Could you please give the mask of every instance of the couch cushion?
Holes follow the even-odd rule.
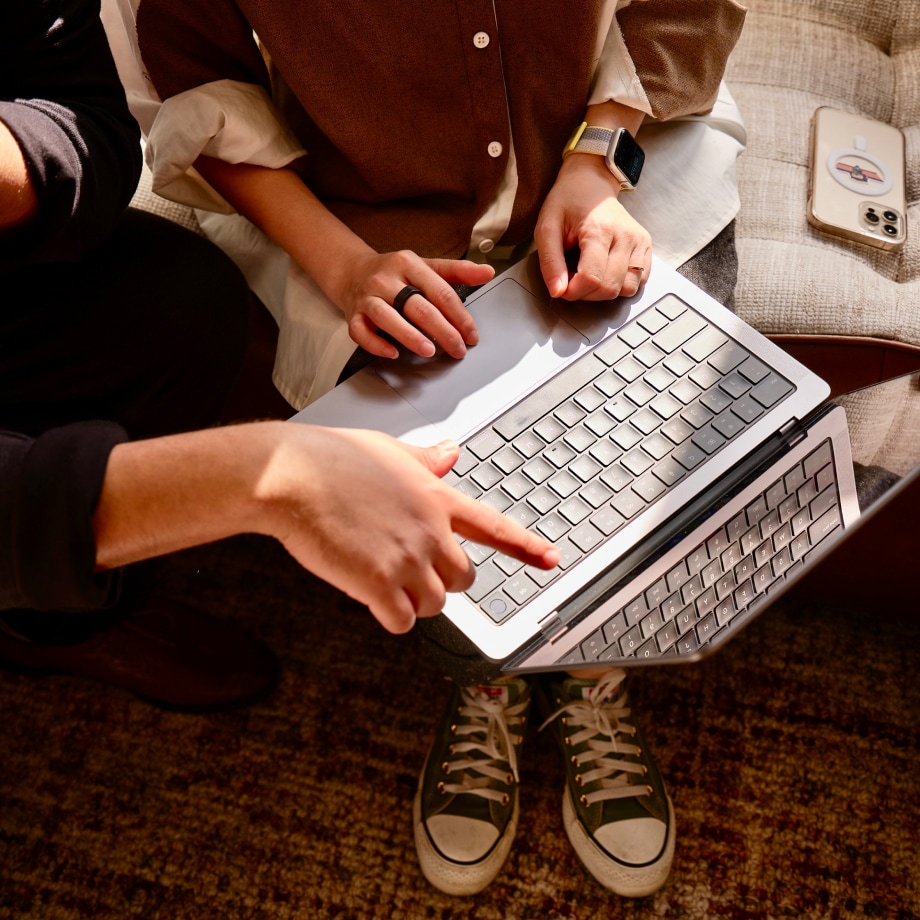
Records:
[[[738,314],[765,333],[870,336],[920,345],[920,21],[920,3],[914,0],[746,0],[749,10],[743,33],[728,64],[727,80],[748,128],[748,148],[738,161],[741,208],[735,228],[739,263],[735,304]],[[815,109],[823,105],[851,111],[896,125],[905,132],[907,157],[908,240],[901,253],[892,253],[820,232],[807,223],[810,118]]]

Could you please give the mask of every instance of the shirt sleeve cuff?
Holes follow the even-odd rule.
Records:
[[[110,452],[117,444],[127,440],[125,431],[114,423],[94,422],[76,424],[50,430],[33,441],[22,463],[10,521],[13,567],[24,605],[37,610],[77,611],[99,609],[108,605],[114,600],[120,585],[120,571],[95,572],[95,540],[93,517],[101,491]]]
[[[262,87],[230,80],[222,80],[194,88],[166,100],[157,113],[146,143],[146,159],[152,173],[152,189],[164,197],[198,208],[231,214],[233,209],[193,168],[193,163],[202,154],[231,163],[243,163],[281,169],[307,153],[282,121],[268,95]]]

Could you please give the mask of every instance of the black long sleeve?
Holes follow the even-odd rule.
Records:
[[[0,268],[6,269],[29,263],[76,259],[106,238],[136,189],[141,164],[139,128],[129,112],[99,17],[100,0],[5,0],[0,6],[0,116],[20,145],[39,198],[41,218],[26,231],[0,241]]]
[[[99,0],[4,0],[0,5],[0,117],[21,146],[40,204],[40,218],[22,231],[0,237],[0,350],[10,346],[1,333],[43,295],[38,284],[28,298],[21,296],[22,286],[4,285],[4,274],[29,268],[52,262],[74,262],[106,240],[133,195],[140,172],[139,130],[129,112],[99,17]],[[107,423],[84,423],[54,429],[36,438],[0,430],[0,609],[17,608],[77,610],[103,607],[117,590],[117,574],[94,575],[95,546],[92,524],[110,450],[127,436],[120,427]]]

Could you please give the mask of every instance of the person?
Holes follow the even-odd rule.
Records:
[[[135,33],[144,76],[134,84],[156,190],[205,207],[202,226],[254,277],[272,262],[285,273],[273,311],[281,326],[274,380],[298,409],[332,386],[354,349],[385,359],[395,357],[399,345],[425,358],[439,348],[459,361],[478,340],[478,331],[453,288],[488,281],[494,266],[521,256],[534,240],[548,292],[564,300],[604,300],[636,293],[651,269],[652,238],[620,201],[621,182],[599,157],[578,150],[559,160],[578,125],[636,133],[647,115],[662,122],[707,111],[716,101],[726,58],[739,34],[745,11],[732,0],[682,4],[667,0],[609,0],[583,4],[478,2],[432,5],[418,0],[384,8],[344,2],[256,3],[251,0],[120,0],[130,25],[118,35]],[[509,854],[519,815],[518,768],[532,697],[543,695],[567,760],[564,824],[578,857],[600,882],[618,893],[640,897],[661,887],[670,871],[675,841],[673,806],[627,706],[622,670],[568,677],[457,679],[420,779],[413,817],[419,864],[431,882],[451,894],[475,894],[497,876]],[[728,220],[721,200],[716,231]],[[576,250],[574,271],[565,261]]]
[[[245,531],[275,536],[299,563],[367,605],[385,629],[399,634],[442,608],[445,590],[464,590],[474,576],[453,534],[473,535],[538,566],[553,566],[557,555],[548,542],[450,489],[439,478],[456,459],[456,444],[414,449],[374,432],[340,431],[276,421],[217,426],[227,394],[235,383],[247,344],[250,292],[235,265],[207,240],[153,215],[127,208],[140,172],[140,131],[129,110],[100,21],[98,0],[15,0],[0,12],[0,465],[0,660],[9,665],[66,671],[101,680],[171,706],[210,706],[247,701],[270,688],[278,671],[274,653],[233,624],[151,595],[141,562]]]

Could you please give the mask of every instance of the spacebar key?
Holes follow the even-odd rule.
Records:
[[[515,438],[606,370],[606,366],[592,352],[580,358],[555,377],[548,381],[497,420],[491,427],[507,440]]]

